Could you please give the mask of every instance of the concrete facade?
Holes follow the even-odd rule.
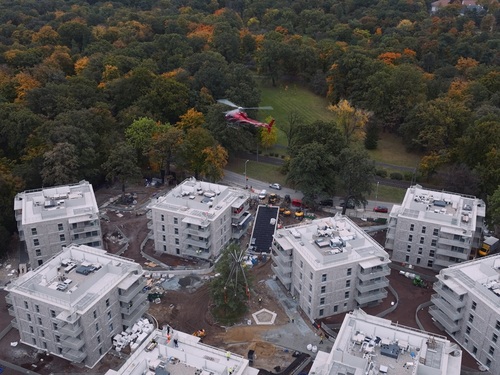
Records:
[[[223,248],[233,239],[240,239],[245,233],[253,217],[248,213],[250,196],[246,190],[200,181],[193,179],[187,179],[165,195],[152,200],[149,206],[151,210],[151,228],[153,232],[156,252],[185,257],[196,257],[206,259],[215,259]]]
[[[431,299],[434,305],[430,308],[430,312],[439,327],[454,337],[455,340],[492,374],[500,374],[500,255],[494,255],[463,263],[441,270],[433,287],[437,293]]]
[[[319,375],[371,374],[426,375],[455,375],[460,374],[461,368],[462,352],[456,344],[450,342],[446,337],[433,334],[400,325],[389,320],[369,315],[358,309],[345,315],[343,323],[330,353],[319,351],[309,373]]]
[[[438,271],[443,268],[468,260],[475,255],[475,250],[479,248],[484,229],[484,220],[486,211],[485,202],[475,197],[440,191],[424,189],[418,184],[409,188],[401,205],[394,205],[390,213],[385,248],[392,251],[391,261],[410,264]]]
[[[72,245],[38,268],[21,276],[6,288],[9,293],[5,299],[10,306],[9,313],[13,317],[12,326],[19,331],[20,339],[24,344],[46,351],[70,361],[92,367],[101,359],[112,346],[112,337],[126,328],[132,326],[147,310],[149,306],[146,293],[141,292],[146,284],[141,266],[130,260],[84,245]]]
[[[387,297],[386,288],[389,282],[386,276],[390,274],[389,256],[377,242],[347,217],[338,214],[334,217],[323,218],[277,230],[272,245],[273,272],[284,286],[298,301],[299,306],[311,320],[348,312],[356,307],[377,304]]]
[[[195,336],[171,329],[168,334],[167,330],[155,330],[134,352],[124,365],[119,370],[108,370],[105,375],[130,375],[157,374],[168,375],[207,375],[211,374],[228,375],[257,375],[260,370],[250,367],[249,361],[242,356],[201,343],[200,338]],[[153,340],[156,344],[152,350],[147,350]]]
[[[32,269],[36,268],[61,251],[63,247],[71,243],[80,244],[101,248],[103,243],[98,208],[92,185],[85,180],[75,184],[25,191],[17,194],[14,200],[14,208],[20,240],[24,243],[29,259],[29,263]]]

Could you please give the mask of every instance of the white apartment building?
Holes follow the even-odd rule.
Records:
[[[118,370],[108,370],[104,375],[208,375],[212,374],[227,375],[257,375],[260,370],[250,367],[248,360],[238,354],[232,353],[201,343],[199,337],[174,330],[170,330],[170,334],[166,331],[155,330],[131,355],[124,365]],[[170,340],[166,337],[170,336]]]
[[[475,250],[480,247],[483,232],[486,207],[482,200],[474,197],[447,192],[424,189],[418,184],[409,188],[401,205],[394,205],[390,213],[385,248],[392,251],[391,261],[399,262],[436,270],[468,260],[475,255]]]
[[[245,190],[191,179],[187,179],[165,195],[152,199],[150,205],[152,220],[152,228],[156,252],[185,257],[191,256],[206,259],[213,259],[217,257],[222,249],[228,244],[231,239],[239,239],[245,234],[252,217],[248,211],[249,207],[249,195]]]
[[[146,293],[142,292],[146,282],[140,265],[128,259],[109,254],[105,251],[84,245],[71,245],[42,265],[18,278],[6,287],[7,292],[6,301],[10,306],[9,313],[14,318],[10,324],[19,331],[20,341],[25,344],[76,363],[92,367],[111,349],[113,336],[131,326],[146,312],[149,306]]]
[[[433,287],[437,294],[433,295],[431,300],[434,304],[429,311],[438,326],[449,334],[467,351],[492,374],[500,374],[500,255],[494,255],[463,263],[441,270]]]
[[[99,212],[92,185],[86,181],[81,181],[76,184],[24,191],[16,195],[14,201],[14,208],[20,240],[24,243],[29,259],[29,263],[32,269],[42,264],[71,243],[82,244],[98,248],[102,248],[102,235],[100,225]]]
[[[378,243],[347,217],[338,214],[334,217],[323,218],[277,230],[272,245],[273,272],[290,293],[297,298],[300,307],[311,320],[347,312],[361,306],[377,304],[387,297],[388,276],[390,272],[388,255]]]
[[[323,375],[344,375],[348,374],[357,375],[393,374],[404,375],[458,375],[461,371],[462,352],[458,345],[450,342],[446,337],[403,326],[385,319],[369,315],[358,309],[346,315],[337,337],[330,353],[319,351],[308,374]]]

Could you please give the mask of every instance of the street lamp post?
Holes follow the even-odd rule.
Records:
[[[248,185],[247,181],[248,183],[247,172],[247,164],[249,161],[250,160],[246,160],[244,165],[244,169],[245,185],[245,189],[249,188],[248,187]]]
[[[376,196],[375,198],[377,201],[378,197],[378,191],[379,183],[377,180],[376,191]]]

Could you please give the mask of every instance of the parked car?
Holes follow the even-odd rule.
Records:
[[[326,199],[322,200],[319,202],[320,206],[331,206],[335,205],[333,203],[333,199],[329,198],[331,199]]]
[[[273,183],[269,185],[269,187],[277,190],[281,190],[281,185],[278,183]]]
[[[267,191],[265,190],[263,190],[259,193],[258,198],[262,200],[266,198],[267,194]]]
[[[388,213],[388,207],[382,206],[375,206],[373,209],[374,212],[384,213]]]

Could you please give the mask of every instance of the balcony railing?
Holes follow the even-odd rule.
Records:
[[[186,235],[191,235],[207,238],[210,236],[211,232],[211,231],[205,228],[204,228],[200,230],[191,228],[187,229],[187,228],[183,230],[183,233]]]
[[[146,279],[142,278],[144,279],[140,279],[138,283],[127,290],[120,289],[120,293],[118,297],[119,301],[127,303],[131,301],[139,292],[141,292],[146,285]]]
[[[70,349],[63,350],[62,355],[65,358],[73,362],[80,363],[85,360],[86,356],[88,355],[84,352],[77,350],[71,349]]]
[[[11,297],[10,293],[6,295],[5,298],[7,304],[9,305],[13,305],[12,301],[12,297]]]
[[[470,246],[470,240],[464,241],[456,240],[448,238],[445,238],[439,237],[437,242],[440,244],[454,246],[461,247],[461,248]]]
[[[461,262],[458,262],[452,261],[447,258],[436,257],[434,261],[434,265],[439,266],[446,267],[460,263]],[[440,254],[435,254],[438,255]]]
[[[432,305],[429,309],[429,311],[430,315],[440,324],[443,326],[448,333],[452,334],[455,332],[459,331],[460,327],[458,323],[459,322],[453,321],[446,316],[443,312],[436,307]]]
[[[449,249],[437,248],[436,251],[436,255],[446,256],[451,257],[458,258],[463,260],[467,260],[469,255],[467,251],[466,253],[461,252],[453,251]]]
[[[121,313],[128,315],[133,314],[138,307],[139,306],[144,302],[145,302],[148,298],[146,293],[138,293],[134,299],[129,303],[125,304],[125,306],[121,307]],[[128,304],[132,303],[132,305],[131,306]]]
[[[61,343],[64,347],[72,349],[77,350],[81,349],[85,343],[84,340],[69,336],[64,336],[66,337],[61,338]]]
[[[359,282],[356,286],[357,290],[361,292],[361,293],[365,293],[370,291],[373,290],[387,287],[389,285],[389,281],[387,278],[383,277],[382,278],[371,281],[360,283]]]
[[[16,316],[14,307],[12,306],[8,308],[8,311],[9,315],[14,317]]]
[[[129,327],[136,323],[143,314],[146,313],[149,307],[149,303],[146,301],[139,305],[136,311],[132,314],[128,316],[125,316],[122,321],[124,325],[129,326]]]
[[[459,295],[452,292],[451,290],[443,288],[443,286],[440,282],[433,284],[433,289],[452,306],[457,309],[465,306],[466,303],[464,299],[460,300],[460,296]]]
[[[288,287],[291,285],[291,274],[289,273],[283,273],[280,269],[275,266],[272,267],[273,271],[284,285]]]
[[[12,327],[18,330],[19,330],[19,324],[17,320],[15,319],[14,318],[11,322]]]
[[[203,248],[208,248],[211,246],[211,242],[209,239],[209,238],[201,240],[187,237],[183,239],[184,244],[195,246]]]
[[[453,306],[451,305],[437,294],[435,294],[431,296],[431,302],[438,308],[447,316],[451,319],[451,320],[456,321],[462,318],[464,314],[463,312],[460,312],[453,308]]]
[[[82,333],[83,331],[82,327],[79,325],[66,324],[58,328],[58,331],[62,334],[67,336],[76,337]]]
[[[191,248],[186,247],[183,251],[183,255],[196,257],[204,259],[209,259],[211,255],[211,253],[207,251],[201,250],[203,249]]]
[[[355,300],[361,305],[380,300],[386,298],[388,293],[386,290],[380,290],[380,291],[363,294],[355,296]]]
[[[390,269],[387,265],[382,267],[378,267],[374,269],[367,269],[362,271],[358,273],[358,278],[364,282],[374,279],[386,276],[390,274]]]

